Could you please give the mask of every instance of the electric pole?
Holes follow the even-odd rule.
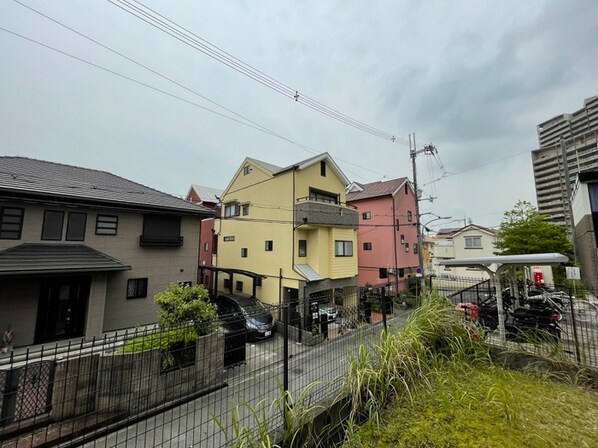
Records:
[[[417,180],[416,157],[419,154],[423,153],[432,155],[438,152],[433,144],[426,145],[422,149],[418,150],[416,144],[415,133],[413,133],[413,145],[412,142],[412,134],[409,135],[410,156],[412,165],[413,179],[413,184],[415,192],[416,225],[416,229],[417,241],[416,245],[418,254],[418,262],[422,277],[421,285],[422,291],[425,283],[424,274],[422,244],[421,227],[419,205],[420,197],[420,193],[418,189]]]

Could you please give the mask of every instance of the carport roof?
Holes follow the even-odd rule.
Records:
[[[36,244],[26,243],[4,250],[0,252],[0,276],[13,275],[47,274],[52,273],[80,273],[130,270],[131,266],[115,258],[84,245],[78,244]]]
[[[506,255],[501,256],[483,257],[461,259],[443,260],[439,261],[440,265],[457,267],[486,266],[497,264],[502,267],[509,266],[547,265],[568,262],[568,257],[559,253],[543,253],[540,254]]]

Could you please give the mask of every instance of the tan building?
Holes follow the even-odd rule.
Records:
[[[105,172],[20,157],[0,157],[0,329],[11,327],[15,330],[17,346],[80,337],[90,338],[111,330],[156,322],[157,308],[152,297],[173,282],[196,282],[200,220],[213,212],[208,209]]]
[[[323,303],[335,302],[345,304],[356,303],[358,278],[356,241],[357,211],[346,205],[345,189],[349,181],[329,155],[325,153],[283,168],[250,158],[245,159],[222,195],[222,212],[220,221],[215,223],[215,230],[218,236],[218,249],[215,263],[218,267],[252,272],[260,275],[254,284],[253,278],[238,273],[232,276],[222,272],[218,273],[217,290],[235,293],[255,294],[257,298],[267,303],[276,304],[284,302],[305,303],[316,301]]]

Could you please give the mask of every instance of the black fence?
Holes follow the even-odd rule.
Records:
[[[530,282],[516,281],[505,279],[493,282],[487,279],[478,279],[447,277],[432,279],[433,289],[450,299],[465,316],[478,322],[485,331],[489,342],[530,352],[556,357],[562,357],[582,365],[598,367],[598,291],[572,287],[536,285]],[[503,335],[499,324],[499,297],[502,303]]]
[[[384,326],[399,331],[417,305],[422,291],[435,291],[453,301],[456,312],[479,323],[490,343],[510,346],[537,353],[559,354],[584,365],[598,366],[598,303],[593,291],[535,290],[532,286],[457,278],[412,279],[400,293],[390,295],[384,287],[363,288],[341,301],[329,296],[327,303],[315,294],[310,300],[241,313],[220,315],[218,330],[206,336],[197,336],[192,323],[169,328],[154,325],[107,334],[98,339],[16,349],[0,358],[0,438],[2,448],[61,446],[116,447],[220,447],[242,436],[240,427],[252,428],[254,441],[261,430],[275,431],[308,415],[313,418],[319,408],[338,401],[349,366],[350,353],[376,342]],[[503,313],[504,334],[501,335],[497,309],[499,296],[505,305]],[[284,400],[291,401],[293,406],[285,406]]]
[[[237,437],[235,430],[240,425],[259,426],[255,412],[262,414],[269,428],[275,429],[283,426],[283,414],[271,406],[287,390],[297,406],[298,397],[305,408],[324,403],[338,395],[348,368],[348,353],[377,339],[384,326],[398,328],[407,318],[412,309],[385,295],[383,290],[362,291],[352,299],[356,303],[343,306],[326,303],[288,304],[220,316],[218,330],[206,336],[197,336],[192,323],[166,328],[155,325],[112,333],[91,341],[66,342],[17,349],[0,358],[0,438],[2,447],[88,446],[92,447],[225,446],[227,439]],[[309,384],[309,394],[302,393]]]

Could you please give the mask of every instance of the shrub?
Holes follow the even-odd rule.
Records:
[[[216,306],[208,301],[208,292],[203,285],[190,286],[172,283],[166,290],[155,295],[154,299],[160,308],[158,315],[160,325],[166,327],[188,323],[193,323],[198,336],[210,334],[214,332],[218,327]]]

